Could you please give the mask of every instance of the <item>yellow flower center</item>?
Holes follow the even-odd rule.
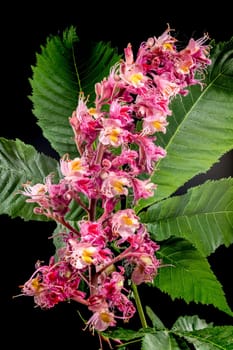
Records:
[[[152,263],[152,258],[151,260],[150,256],[146,255],[148,256],[145,255],[143,256],[141,256],[140,259],[143,263],[147,265],[151,265]]]
[[[133,225],[133,221],[132,218],[131,218],[126,215],[122,217],[122,222],[123,220],[124,224],[129,226]]]
[[[38,277],[37,277],[33,279],[32,280],[31,284],[32,288],[36,291],[34,292],[39,292],[42,288],[42,287],[39,281]]]
[[[117,180],[116,180],[113,185],[114,190],[118,193],[123,193],[123,183],[121,181]]]
[[[92,107],[89,109],[89,114],[91,115],[95,115],[96,113],[96,108]]]
[[[153,121],[152,124],[155,129],[160,129],[161,127],[161,122],[157,121]]]
[[[191,58],[187,58],[189,59],[185,59],[184,61],[181,61],[179,67],[178,67],[180,72],[184,73],[185,74],[189,73],[190,69],[191,68],[193,64],[193,60]]]
[[[45,192],[45,186],[44,185],[40,185],[42,186],[38,187],[37,192],[38,195],[46,193]]]
[[[119,138],[120,130],[118,129],[113,129],[109,135],[109,139],[114,143],[115,143],[117,142]]]
[[[176,85],[171,83],[172,84],[167,84],[167,86],[163,89],[163,93],[168,97],[172,95],[173,94],[174,94],[176,87]]]
[[[103,312],[100,314],[100,318],[103,322],[108,323],[110,323],[111,319],[112,319],[109,313],[105,312]]]
[[[71,162],[71,170],[74,171],[78,171],[82,170],[82,166],[81,159],[76,159],[72,161]]]
[[[173,50],[173,47],[171,43],[165,43],[164,42],[163,47],[165,50],[171,50],[169,51]]]
[[[182,71],[184,73],[188,73],[189,71],[189,67],[187,65],[183,65],[179,67],[180,71]]]
[[[85,263],[90,264],[93,262],[93,255],[95,251],[95,249],[90,247],[91,248],[84,249],[82,253],[82,259]]]
[[[143,74],[141,73],[134,73],[136,74],[132,74],[129,79],[132,83],[136,86],[141,82],[143,78]]]

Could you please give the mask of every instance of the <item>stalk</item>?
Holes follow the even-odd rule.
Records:
[[[145,316],[141,302],[138,291],[137,287],[132,281],[132,288],[134,296],[137,309],[141,323],[143,328],[148,328]]]

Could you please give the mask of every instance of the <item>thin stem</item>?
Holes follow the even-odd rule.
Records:
[[[96,217],[96,210],[97,200],[94,198],[93,197],[90,201],[89,208],[89,221],[95,221]],[[99,164],[101,163],[105,148],[105,146],[104,145],[100,143],[98,146],[97,154],[96,157],[95,164]]]
[[[142,254],[139,252],[131,252],[131,247],[128,247],[125,251],[121,253],[105,265],[96,273],[97,277],[105,270],[110,266],[113,265],[121,260],[122,260],[128,257],[138,257]]]
[[[73,61],[74,65],[77,78],[78,82],[79,89],[80,93],[82,90],[80,78],[78,71],[78,70],[75,57],[74,51],[74,47],[72,45],[72,53]]]
[[[142,306],[138,291],[137,287],[132,281],[132,288],[134,295],[136,305],[140,320],[143,328],[147,328],[148,327],[147,324],[144,312]]]
[[[93,198],[90,201],[89,212],[89,221],[95,221],[96,217],[96,208],[97,200]]]
[[[88,208],[81,200],[79,196],[74,193],[73,192],[73,197],[82,208],[88,213],[89,213],[89,209]]]
[[[63,217],[59,217],[54,215],[52,218],[58,222],[60,223],[71,231],[79,236],[80,236],[80,232],[78,231],[72,226],[67,222],[65,221]]]

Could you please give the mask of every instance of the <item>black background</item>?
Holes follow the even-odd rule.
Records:
[[[135,48],[150,36],[159,36],[167,27],[167,23],[174,29],[180,41],[185,43],[192,36],[197,39],[207,32],[216,42],[229,40],[233,34],[231,12],[226,2],[222,1],[217,5],[203,7],[203,3],[191,2],[159,3],[155,1],[138,3],[112,2],[107,5],[99,3],[73,2],[52,3],[48,2],[24,5],[6,4],[1,13],[1,129],[0,136],[13,139],[18,138],[36,147],[38,151],[53,155],[48,143],[42,136],[41,132],[31,111],[32,106],[28,97],[31,91],[28,79],[32,76],[31,66],[35,64],[35,53],[40,51],[40,45],[44,45],[48,36],[58,34],[71,25],[76,26],[81,41],[96,40],[110,41],[121,53],[130,41]],[[0,329],[1,337],[6,343],[4,349],[16,347],[27,349],[37,346],[58,347],[64,342],[67,348],[81,349],[80,343],[84,341],[85,346],[93,346],[93,350],[98,348],[98,342],[90,333],[82,331],[83,325],[79,318],[76,304],[61,304],[51,310],[45,311],[35,308],[32,298],[28,297],[11,298],[20,292],[18,286],[26,281],[34,270],[34,264],[39,259],[48,262],[48,257],[54,253],[52,241],[48,239],[54,228],[53,223],[25,222],[19,218],[12,219],[2,214],[0,218],[1,236],[1,278],[0,282],[1,316],[2,325]],[[190,315],[197,314],[208,321],[217,324],[232,324],[232,318],[210,306],[197,305],[192,303],[188,305],[181,300],[172,302],[169,297],[154,289],[145,286],[141,288],[142,301],[151,306],[169,328],[179,315]],[[233,251],[232,246],[228,248],[221,247],[209,258],[212,268],[224,288],[230,306],[233,310],[232,265]],[[228,152],[207,174],[198,177],[194,180],[199,183],[208,178],[219,178],[233,175],[232,162],[232,152]],[[133,322],[140,327],[136,318]]]

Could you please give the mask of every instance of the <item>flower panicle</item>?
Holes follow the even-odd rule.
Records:
[[[27,197],[26,201],[36,203],[35,213],[48,216],[67,228],[62,234],[63,244],[57,251],[56,262],[54,256],[50,260],[49,265],[37,266],[35,274],[22,286],[22,294],[34,297],[35,303],[42,308],[50,308],[61,302],[72,299],[87,306],[92,315],[87,322],[87,327],[91,330],[103,331],[110,327],[116,326],[118,318],[127,322],[137,311],[130,298],[130,279],[136,285],[153,282],[162,263],[155,255],[160,246],[151,239],[147,230],[132,208],[140,199],[154,196],[157,186],[151,182],[150,177],[160,159],[166,157],[166,150],[156,144],[157,133],[166,133],[172,113],[169,106],[176,95],[187,95],[189,85],[202,84],[195,74],[204,71],[211,62],[209,57],[208,34],[197,40],[190,39],[187,46],[178,52],[176,45],[178,40],[170,34],[172,30],[169,26],[161,36],[150,38],[141,44],[135,57],[130,43],[124,50],[125,57],[112,67],[108,76],[95,85],[96,96],[94,105],[90,108],[88,100],[82,91],[79,97],[77,107],[69,119],[74,135],[74,141],[77,147],[77,158],[71,159],[65,154],[60,161],[61,178],[58,184],[53,183],[51,174],[46,178],[44,184],[25,184],[21,194]],[[75,202],[83,208],[84,214],[74,227],[66,220],[66,214],[70,212],[71,202]],[[87,292],[79,289],[81,280],[85,284]],[[99,205],[98,216],[96,212],[96,205]]]

